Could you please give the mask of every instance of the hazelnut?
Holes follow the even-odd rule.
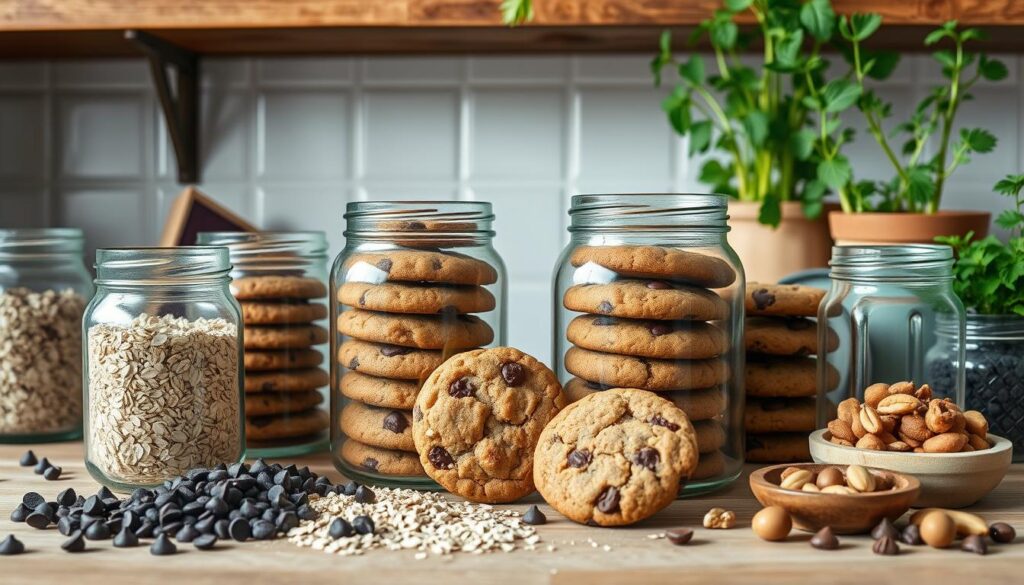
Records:
[[[921,522],[919,527],[922,540],[929,545],[935,548],[946,548],[952,543],[956,535],[956,526],[952,518],[944,512],[935,511],[926,515]]]
[[[762,539],[768,541],[781,541],[786,539],[792,528],[792,521],[788,512],[783,508],[779,506],[769,506],[756,513],[752,520],[752,529],[755,534]]]
[[[823,489],[829,486],[836,485],[846,485],[842,471],[835,467],[827,467],[819,471],[816,482],[817,487]]]

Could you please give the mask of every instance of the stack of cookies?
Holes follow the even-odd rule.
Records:
[[[328,330],[314,323],[327,317],[327,306],[322,301],[326,296],[326,286],[317,279],[301,276],[277,275],[273,276],[246,276],[234,280],[230,288],[241,305],[244,325],[244,340],[246,437],[250,448],[273,447],[315,442],[329,426],[329,416],[321,406],[323,396],[320,389],[328,385],[330,376],[320,366],[324,357],[313,347],[328,342]]]
[[[573,285],[564,293],[563,304],[568,310],[583,313],[572,320],[565,333],[571,345],[564,357],[564,368],[576,377],[567,382],[564,393],[571,402],[596,391],[615,387],[652,390],[681,408],[693,423],[701,455],[692,479],[705,479],[721,474],[726,464],[722,449],[728,440],[723,422],[727,408],[726,385],[731,375],[726,357],[730,342],[725,329],[715,322],[729,319],[730,305],[712,289],[731,286],[737,274],[726,262],[716,257],[680,249],[651,246],[581,246],[572,251],[570,262],[574,268]]]
[[[748,283],[745,302],[746,308],[745,346],[747,352],[745,429],[747,433],[746,460],[754,462],[789,462],[809,460],[808,435],[816,426],[818,330],[814,317],[826,291],[808,286]]]
[[[356,471],[381,475],[426,477],[414,444],[412,429],[412,410],[423,381],[452,354],[492,343],[495,335],[490,325],[475,314],[495,311],[495,297],[483,286],[497,282],[497,271],[486,262],[463,255],[432,250],[401,249],[384,252],[355,253],[345,260],[336,300],[340,305],[336,331],[343,336],[336,358],[343,373],[338,386],[344,399],[337,423],[343,436],[339,456]]]

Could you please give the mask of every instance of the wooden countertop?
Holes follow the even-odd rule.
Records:
[[[66,584],[163,583],[175,579],[189,584],[272,583],[295,585],[304,583],[385,584],[473,583],[570,584],[636,583],[793,585],[797,583],[855,583],[859,585],[968,583],[972,585],[1020,583],[1024,560],[1024,465],[1015,465],[1001,485],[980,504],[970,509],[991,521],[1008,521],[1022,534],[1013,545],[991,545],[988,557],[958,551],[904,546],[901,557],[883,557],[872,554],[869,537],[844,537],[840,551],[818,551],[807,545],[808,534],[794,533],[786,543],[766,543],[756,538],[748,528],[751,516],[760,508],[748,490],[746,474],[727,490],[702,498],[676,501],[666,510],[638,526],[616,529],[589,528],[570,522],[544,505],[549,524],[537,528],[544,544],[556,545],[553,553],[540,546],[538,550],[480,555],[458,554],[415,561],[412,552],[371,551],[361,557],[340,557],[297,547],[283,539],[269,542],[219,543],[217,551],[201,552],[186,544],[179,545],[179,555],[153,558],[146,547],[114,550],[110,541],[90,542],[86,553],[68,554],[58,547],[64,539],[54,528],[39,531],[6,519],[25,491],[37,491],[49,499],[68,486],[87,494],[99,488],[84,469],[80,442],[43,445],[0,445],[0,539],[12,532],[28,546],[28,554],[0,558],[0,583]],[[64,469],[61,479],[51,483],[16,463],[28,447]],[[704,513],[715,505],[736,511],[739,526],[731,530],[706,530],[699,527]],[[676,547],[664,540],[650,540],[647,536],[679,525],[695,528],[695,538],[688,546]],[[290,460],[340,481],[326,453]]]

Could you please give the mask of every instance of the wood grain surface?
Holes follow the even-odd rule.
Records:
[[[749,529],[750,518],[760,508],[748,490],[746,474],[727,490],[701,498],[677,501],[653,518],[637,526],[617,529],[592,528],[571,523],[535,497],[513,507],[523,511],[530,502],[540,503],[550,522],[538,529],[543,541],[539,550],[481,555],[458,554],[415,561],[412,552],[371,551],[360,557],[339,557],[308,549],[299,549],[285,540],[219,544],[216,551],[203,552],[181,543],[178,556],[152,557],[145,546],[137,549],[113,549],[110,541],[88,542],[89,552],[69,555],[58,548],[64,538],[53,528],[40,531],[6,519],[25,491],[37,491],[49,499],[68,486],[88,495],[99,488],[83,469],[81,443],[0,447],[0,538],[13,533],[27,545],[28,554],[0,558],[0,583],[67,584],[169,583],[173,579],[190,584],[268,583],[419,584],[578,584],[635,583],[792,585],[802,583],[875,585],[1004,584],[1020,582],[1024,558],[1024,536],[1012,545],[991,545],[988,557],[957,551],[904,546],[900,557],[873,556],[869,537],[841,537],[842,547],[835,551],[819,551],[808,546],[808,534],[794,533],[786,543],[769,543],[758,540]],[[996,491],[972,509],[990,521],[1004,520],[1024,533],[1024,466],[1016,465]],[[60,480],[51,483],[16,464],[19,457],[29,447],[65,470]],[[736,511],[739,525],[731,530],[700,529],[701,517],[714,505]],[[680,525],[696,529],[693,542],[679,548],[663,540],[651,540],[646,536]],[[293,459],[340,482],[326,454]]]

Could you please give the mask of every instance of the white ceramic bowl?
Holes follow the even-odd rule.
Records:
[[[962,508],[973,504],[985,496],[1000,483],[1010,466],[1012,457],[1012,443],[1004,438],[989,434],[988,439],[993,445],[990,449],[981,451],[934,454],[879,451],[842,446],[829,442],[828,429],[820,429],[809,436],[810,454],[816,463],[840,464],[845,465],[855,464],[889,470],[914,476],[920,481],[921,491],[913,507],[929,507]]]

